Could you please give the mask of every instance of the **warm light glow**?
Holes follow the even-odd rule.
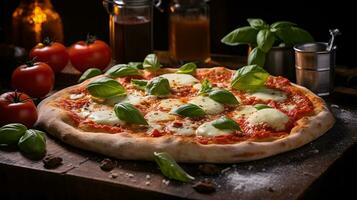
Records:
[[[41,36],[42,26],[43,23],[46,22],[47,18],[46,14],[42,8],[38,6],[34,6],[36,7],[34,8],[32,14],[28,16],[27,20],[28,20],[30,24],[34,24],[33,28],[35,33],[35,38],[36,42],[40,42],[42,38]]]

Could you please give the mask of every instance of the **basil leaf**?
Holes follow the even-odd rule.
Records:
[[[155,161],[158,165],[163,175],[170,179],[173,179],[179,181],[185,182],[189,182],[194,180],[196,179],[184,171],[168,153],[164,152],[159,152],[161,153],[154,152],[154,159]]]
[[[265,83],[269,76],[269,73],[267,72],[262,68],[256,65],[248,65],[237,70],[232,79],[231,86],[236,89],[241,90],[256,90],[262,87]]]
[[[106,74],[114,78],[127,76],[134,75],[140,75],[140,73],[138,69],[135,66],[123,64],[119,64],[110,68],[105,74]]]
[[[212,125],[216,128],[222,130],[236,130],[241,131],[241,129],[238,123],[231,119],[224,116],[212,122]]]
[[[257,104],[253,106],[255,107],[253,108],[257,108],[255,109],[260,110],[268,108],[273,108],[265,104]]]
[[[146,87],[146,92],[151,95],[160,96],[162,96],[170,94],[170,87],[168,79],[164,78],[159,76],[160,77],[156,77],[149,81]]]
[[[138,69],[145,69],[143,67],[143,63],[141,62],[129,62],[128,65],[134,67]]]
[[[128,103],[119,103],[114,106],[114,111],[116,115],[119,119],[128,123],[135,124],[144,125],[148,125],[147,121],[145,119],[139,110],[138,110],[132,105]]]
[[[103,77],[93,81],[87,85],[87,89],[90,94],[95,97],[103,98],[107,98],[119,95],[123,95],[126,93],[125,89],[120,83],[113,79],[107,77]]]
[[[183,65],[178,69],[176,73],[181,74],[194,74],[196,70],[197,66],[195,63],[191,62],[189,63],[187,63]]]
[[[27,129],[26,126],[23,125],[19,123],[12,123],[2,126],[0,129],[0,146],[3,145],[16,145],[21,137],[24,135]]]
[[[269,29],[273,32],[275,32],[279,29],[289,28],[295,26],[296,26],[296,24],[288,21],[279,21],[274,23],[270,26],[271,28]]]
[[[135,86],[137,88],[141,90],[146,90],[146,88],[148,81],[146,80],[135,79],[131,79],[131,84]]]
[[[20,150],[24,155],[30,157],[28,158],[37,159],[42,158],[46,153],[46,141],[44,135],[45,133],[41,131],[32,129],[28,129],[25,133],[20,139],[18,143],[18,146]]]
[[[210,80],[204,79],[202,83],[201,84],[201,88],[198,94],[201,95],[206,95],[212,90],[212,86],[210,82],[208,81]]]
[[[275,41],[275,38],[274,33],[267,29],[263,29],[259,31],[257,35],[257,44],[260,49],[264,52],[266,53],[270,50],[273,45]]]
[[[78,83],[80,83],[88,79],[99,75],[103,73],[102,72],[100,69],[96,68],[90,68],[86,70],[81,76],[78,81]]]
[[[257,47],[255,47],[250,53],[248,57],[248,65],[255,65],[253,64],[260,66],[264,66],[266,57],[266,54],[261,50]]]
[[[292,46],[296,44],[309,42],[313,42],[314,40],[312,36],[306,31],[300,28],[296,27],[289,27],[291,28],[278,29],[276,32],[276,34],[280,40],[281,40],[286,44],[289,46]]]
[[[198,106],[194,104],[185,104],[180,106],[174,110],[173,109],[173,113],[186,117],[194,118],[195,117],[201,117],[205,115],[206,114],[203,109]]]
[[[268,27],[268,26],[262,19],[256,18],[248,18],[247,20],[251,27],[258,30],[263,29]]]
[[[255,29],[249,26],[244,27],[238,28],[234,30],[221,39],[221,42],[227,45],[234,46],[241,44],[255,44],[256,42],[256,38],[258,31]]]
[[[209,93],[209,97],[215,101],[223,104],[230,105],[238,105],[239,103],[235,96],[230,92],[224,89],[217,89],[219,90],[214,90],[210,92]]]
[[[149,54],[149,56],[148,54],[144,60],[143,64],[143,68],[150,71],[158,71],[156,70],[160,69],[161,65],[158,60],[157,56],[154,54]]]

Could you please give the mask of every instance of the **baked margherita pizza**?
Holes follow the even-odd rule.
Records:
[[[38,107],[39,111],[38,125],[66,143],[85,149],[121,159],[142,160],[154,160],[153,152],[168,152],[177,162],[189,162],[232,163],[263,158],[297,148],[319,137],[334,125],[334,119],[323,100],[307,89],[292,83],[287,78],[271,76],[263,69],[255,65],[247,66],[235,71],[222,67],[196,69],[194,63],[189,63],[179,69],[167,68],[146,68],[130,65],[117,65],[110,69],[104,74],[89,79],[77,85],[66,88],[45,99]]]

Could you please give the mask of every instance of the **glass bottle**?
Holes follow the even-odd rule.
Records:
[[[62,22],[60,17],[58,13],[54,10],[50,0],[21,0],[20,4],[15,10],[12,15],[12,22],[13,40],[14,44],[20,46],[30,49],[38,43],[42,41],[45,37],[49,37],[53,41],[63,42],[63,31]]]
[[[112,50],[115,63],[126,63],[134,61],[143,61],[147,54],[151,53],[153,50],[153,25],[152,21],[153,17],[153,0],[106,0],[102,2],[109,14],[109,29],[110,43]]]
[[[207,0],[174,0],[170,7],[169,28],[169,49],[171,57],[175,60],[180,61],[202,61],[200,62],[208,61],[210,57],[210,29],[209,8],[207,4]]]

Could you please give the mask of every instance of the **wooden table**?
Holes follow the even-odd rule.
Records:
[[[295,150],[272,157],[256,161],[229,165],[217,165],[221,170],[220,175],[210,176],[205,176],[199,173],[197,164],[182,164],[183,168],[200,180],[207,178],[211,179],[217,184],[217,192],[210,194],[202,194],[195,191],[190,184],[184,184],[173,181],[168,182],[161,174],[155,163],[151,162],[118,160],[118,166],[110,172],[103,172],[99,166],[100,161],[106,157],[69,146],[52,137],[47,137],[47,149],[49,153],[63,158],[63,165],[56,169],[52,170],[45,169],[41,161],[28,160],[17,151],[4,148],[0,148],[0,189],[1,199],[87,199],[135,199],[139,198],[150,199],[174,199],[179,198],[204,199],[296,199],[308,196],[312,194],[319,196],[319,180],[330,171],[336,161],[343,159],[346,151],[354,146],[357,141],[357,105],[348,103],[343,105],[345,97],[338,94],[327,99],[337,120],[336,125],[327,133],[315,141]],[[74,83],[77,77],[72,77]],[[63,82],[59,77],[58,82]],[[58,85],[63,88],[66,85]],[[113,174],[118,176],[113,178]]]

